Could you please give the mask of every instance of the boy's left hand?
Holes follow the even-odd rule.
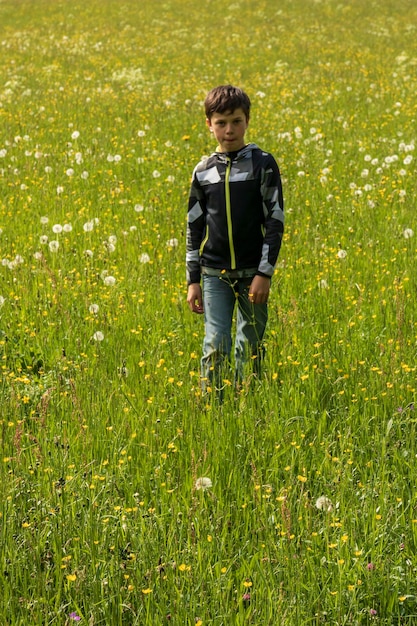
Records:
[[[263,304],[267,302],[269,296],[271,280],[267,277],[256,275],[253,279],[251,284],[249,288],[249,301],[254,304]]]

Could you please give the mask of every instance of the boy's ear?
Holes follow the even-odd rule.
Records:
[[[208,118],[206,118],[206,124],[210,131],[210,132],[214,132],[213,131],[211,123],[211,120]]]

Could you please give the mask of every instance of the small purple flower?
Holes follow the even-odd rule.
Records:
[[[375,568],[375,567],[374,563],[370,562],[367,565],[367,570],[370,571],[374,570]]]
[[[244,595],[243,593],[242,599],[244,603],[250,603],[251,598],[251,594],[249,593],[245,593]]]
[[[374,609],[370,609],[369,614],[370,612],[370,616],[375,616],[377,615],[377,611]]]
[[[75,612],[71,612],[69,615],[69,618],[75,621],[81,621],[81,617]]]

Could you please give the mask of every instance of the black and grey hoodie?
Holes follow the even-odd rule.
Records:
[[[255,274],[271,277],[280,251],[284,227],[283,198],[279,169],[272,155],[263,151],[252,142],[234,154],[216,152],[203,159],[194,169],[189,198],[187,228],[187,248],[186,263],[188,284],[200,282],[202,268],[231,271],[253,269]]]

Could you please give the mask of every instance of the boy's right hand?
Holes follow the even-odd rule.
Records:
[[[187,302],[190,309],[193,313],[202,314],[204,311],[203,306],[203,302],[201,285],[198,283],[193,283],[188,286],[187,297]]]

